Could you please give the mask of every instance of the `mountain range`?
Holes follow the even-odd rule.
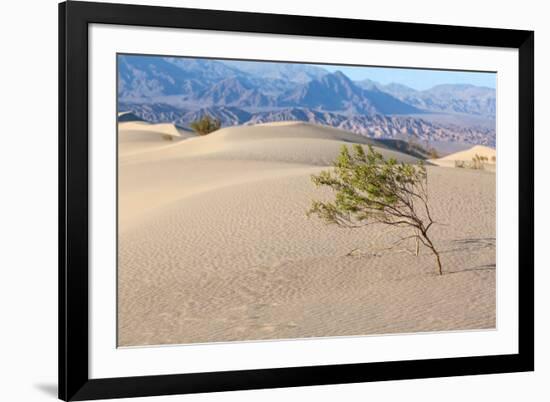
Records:
[[[389,94],[399,99],[404,102],[422,110],[437,112],[456,113],[462,113],[490,117],[494,118],[496,113],[496,102],[494,89],[466,84],[448,84],[438,85],[423,91],[416,90],[401,84],[394,83],[386,85],[381,85],[368,80],[358,82],[359,85],[365,88],[372,88],[373,85],[380,90]]]
[[[397,83],[385,85],[370,80],[354,81],[340,71],[330,72],[318,66],[303,64],[206,59],[119,55],[118,60],[118,111],[130,111],[146,121],[157,122],[172,122],[183,128],[188,128],[190,123],[206,114],[220,119],[223,125],[252,124],[272,121],[297,120],[337,127],[371,137],[408,139],[412,137],[425,142],[441,141],[480,144],[494,146],[496,141],[494,126],[496,106],[495,89],[467,85],[439,85],[423,92]]]

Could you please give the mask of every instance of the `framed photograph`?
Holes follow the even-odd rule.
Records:
[[[59,397],[66,401],[528,371],[534,370],[534,253],[533,248],[534,32],[526,31],[70,1],[59,5]]]

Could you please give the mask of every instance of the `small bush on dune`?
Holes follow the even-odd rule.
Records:
[[[191,129],[200,135],[206,135],[211,133],[221,128],[221,123],[220,119],[214,119],[208,115],[204,115],[201,119],[194,121],[190,124]]]
[[[472,164],[471,168],[474,169],[483,170],[485,162],[488,162],[488,157],[478,155],[477,153],[472,159]]]

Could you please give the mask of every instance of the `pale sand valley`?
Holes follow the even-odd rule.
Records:
[[[369,144],[384,155],[408,163],[416,163],[416,157],[399,151],[388,143],[324,125],[290,122],[242,125],[224,128],[202,137],[168,123],[156,124],[129,119],[119,122],[118,139],[119,242],[118,273],[118,345],[127,346],[195,343],[483,329],[496,327],[495,181],[494,150],[488,147],[471,148],[427,162],[430,203],[436,224],[431,233],[441,252],[444,276],[437,275],[433,256],[424,248],[418,257],[410,253],[414,245],[405,243],[396,248],[388,248],[400,234],[395,228],[375,225],[353,230],[332,226],[305,214],[313,199],[331,199],[331,191],[313,186],[311,175],[330,168],[342,145]],[[470,161],[476,154],[486,156],[488,169],[458,168],[456,161]]]

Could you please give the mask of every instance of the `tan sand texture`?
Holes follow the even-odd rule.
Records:
[[[119,156],[125,156],[131,154],[139,153],[143,151],[149,152],[155,147],[162,147],[166,145],[171,141],[188,138],[195,135],[177,129],[175,125],[168,123],[151,124],[151,123],[139,121],[130,121],[128,122],[119,123],[118,141],[119,145]]]
[[[139,131],[123,122],[119,127],[119,183],[118,346],[127,346],[357,335],[495,328],[495,174],[485,171],[428,167],[430,198],[434,219],[441,223],[433,228],[433,237],[441,252],[445,275],[437,277],[434,258],[424,249],[418,258],[411,254],[413,244],[405,244],[393,250],[387,247],[404,233],[380,225],[348,230],[331,226],[305,214],[312,200],[330,197],[330,192],[313,187],[310,175],[328,168],[343,144],[372,144],[386,156],[413,163],[414,158],[383,148],[375,141],[336,129],[300,123],[274,124],[225,128],[206,136],[170,141],[159,135],[140,143],[139,151],[128,138]]]
[[[494,171],[496,162],[496,150],[493,148],[481,145],[476,145],[466,150],[454,153],[438,159],[430,159],[429,162],[438,166],[455,167],[456,162],[460,162],[471,163],[476,156],[488,158],[484,163],[488,170]]]

